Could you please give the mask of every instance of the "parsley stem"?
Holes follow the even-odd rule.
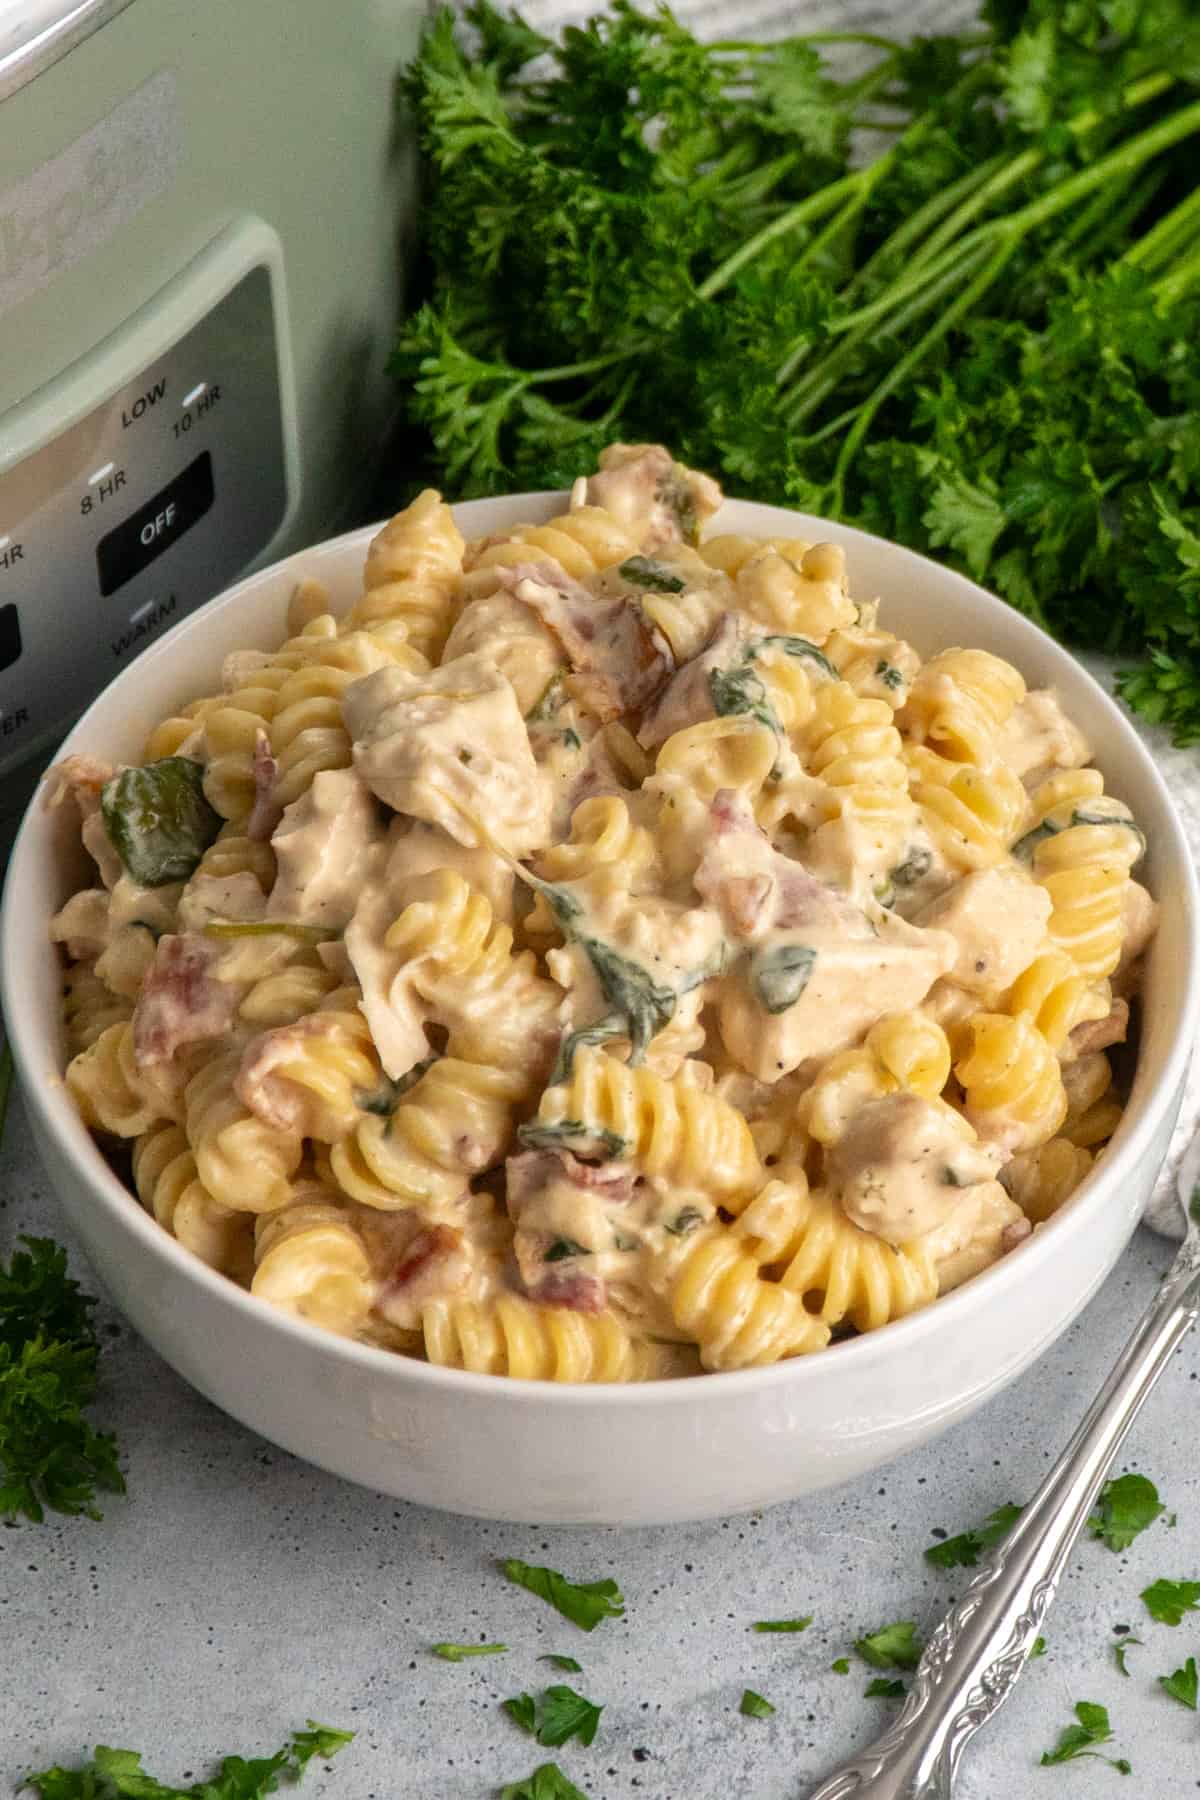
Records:
[[[1021,241],[1016,233],[1001,235],[997,249],[957,299],[915,345],[895,364],[864,402],[838,457],[831,486],[833,514],[841,512],[844,480],[874,416],[883,402],[925,358],[929,352],[977,302],[997,278]]]
[[[1115,149],[998,224],[979,228],[984,231],[1025,234],[1050,220],[1096,189],[1105,187],[1115,175],[1134,170],[1163,150],[1200,131],[1200,101],[1196,101],[1162,120],[1121,144]]]
[[[843,199],[856,193],[864,185],[866,176],[891,160],[894,152],[890,151],[867,170],[857,171],[829,184],[799,203],[748,239],[710,274],[697,290],[698,298],[709,300],[731,281],[741,269],[771,243],[811,220],[821,218],[835,209]]]
[[[892,53],[898,52],[904,47],[901,41],[878,34],[847,32],[816,32],[790,35],[784,39],[768,44],[737,40],[719,40],[708,45],[711,52],[738,54],[753,56],[771,55],[790,44],[844,44],[861,45]],[[982,44],[989,40],[981,36],[977,41]]]
[[[1168,307],[1178,300],[1192,286],[1200,280],[1200,246],[1196,246],[1185,260],[1154,284],[1154,293],[1161,306]]]
[[[964,200],[915,252],[909,262],[910,270],[927,264],[971,222],[995,200],[1039,167],[1045,157],[1040,151],[1028,150],[1019,154],[985,181],[974,193]]]
[[[1182,247],[1183,241],[1191,239],[1196,225],[1200,220],[1200,185],[1193,192],[1163,217],[1118,260],[1125,265],[1144,268],[1149,274],[1169,261],[1176,250]]]
[[[846,338],[819,363],[810,370],[789,396],[788,422],[795,427],[819,407],[834,386],[842,370],[853,358],[859,345],[872,334],[870,324],[863,326]],[[895,334],[924,313],[930,311],[947,292],[958,287],[967,271],[979,262],[982,252],[978,250],[968,256],[943,259],[946,264],[941,273],[912,293],[907,306],[900,309],[889,322],[890,331]],[[819,442],[829,435],[831,427],[827,426],[817,432],[810,442]],[[843,414],[834,424],[841,424],[845,418]]]
[[[985,161],[933,196],[912,214],[886,238],[863,264],[843,290],[843,297],[847,298],[864,285],[882,264],[913,243],[923,244],[927,230],[941,220],[947,212],[1006,163],[1006,157],[1002,152]]]

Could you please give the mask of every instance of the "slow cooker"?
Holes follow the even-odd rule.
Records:
[[[327,535],[352,519],[386,435],[391,401],[383,366],[399,308],[404,237],[415,199],[415,159],[397,103],[397,74],[413,53],[426,7],[404,0],[0,0],[0,771],[54,740],[86,701],[159,633],[249,568]]]

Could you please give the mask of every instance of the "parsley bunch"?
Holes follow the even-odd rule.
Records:
[[[990,0],[987,33],[915,40],[856,39],[866,70],[835,74],[822,58],[822,36],[702,45],[664,9],[643,13],[625,0],[553,43],[485,0],[475,0],[463,28],[446,9],[432,22],[408,81],[426,166],[421,289],[391,363],[430,474],[457,495],[569,483],[611,438],[664,438],[687,460],[721,473],[730,490],[839,517],[943,555],[1068,641],[1142,659],[1122,683],[1126,699],[1187,742],[1200,738],[1200,374],[1193,347],[1200,329],[1200,15],[1190,0]],[[887,147],[863,161],[864,130]]]
[[[21,1514],[40,1522],[46,1508],[98,1518],[96,1491],[124,1492],[114,1437],[95,1431],[84,1414],[95,1393],[99,1347],[90,1316],[95,1303],[67,1274],[66,1252],[50,1238],[25,1237],[6,1268],[0,1262],[0,1518]]]

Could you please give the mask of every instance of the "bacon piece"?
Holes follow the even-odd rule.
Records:
[[[591,1314],[601,1313],[608,1303],[605,1281],[598,1276],[552,1267],[529,1292],[529,1297],[536,1302]]]
[[[713,835],[692,880],[699,895],[720,910],[728,928],[734,936],[748,938],[772,929],[788,929],[806,926],[836,926],[852,937],[869,937],[871,931],[860,908],[821,882],[798,862],[776,850],[757,824],[745,795],[735,789],[720,789],[709,807]]]
[[[272,752],[270,741],[266,731],[260,728],[256,731],[253,764],[255,799],[246,827],[247,837],[264,842],[270,839],[283,816],[283,807],[275,796],[275,788],[278,772],[278,763]]]
[[[1071,1055],[1075,1057],[1086,1055],[1125,1041],[1129,1018],[1129,1004],[1124,998],[1116,998],[1113,1002],[1109,1013],[1102,1018],[1082,1023],[1071,1031],[1068,1041]]]
[[[716,716],[709,679],[714,670],[724,669],[735,663],[751,635],[751,628],[745,616],[736,612],[721,614],[707,643],[698,655],[681,665],[664,686],[648,710],[638,733],[638,743],[652,750],[678,731]]]
[[[221,950],[198,934],[186,933],[182,935],[164,935],[158,942],[153,960],[143,982],[132,1020],[134,1057],[139,1067],[170,1061],[181,1047],[223,1035],[233,1021],[237,997],[233,987],[213,979],[212,970]]]
[[[388,1291],[393,1293],[410,1286],[436,1259],[444,1257],[459,1249],[463,1242],[462,1232],[446,1224],[437,1224],[420,1232],[403,1254],[388,1278]]]
[[[573,669],[567,684],[577,699],[604,720],[644,706],[669,672],[669,663],[661,645],[629,598],[601,599],[571,577],[551,558],[496,570],[498,583],[538,616],[558,640]]]

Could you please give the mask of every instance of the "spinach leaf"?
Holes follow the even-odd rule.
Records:
[[[550,1123],[535,1120],[520,1126],[518,1132],[519,1140],[528,1147],[548,1149],[569,1148],[585,1142],[600,1145],[601,1160],[610,1160],[625,1156],[627,1149],[625,1138],[607,1128],[588,1125],[577,1119],[565,1119]]]
[[[750,979],[752,990],[765,1011],[774,1016],[785,1012],[801,998],[810,980],[817,957],[816,948],[800,943],[787,943],[755,953],[750,962]]]
[[[909,850],[903,860],[889,872],[889,881],[896,886],[904,886],[911,885],[924,878],[932,866],[932,854],[930,850],[918,847]]]
[[[778,734],[782,734],[782,726],[767,698],[767,692],[761,677],[751,668],[744,664],[725,669],[714,669],[709,673],[708,686],[715,713],[720,716],[746,713]]]
[[[684,592],[687,585],[684,579],[675,574],[659,561],[636,554],[620,564],[618,572],[625,579],[639,587],[642,591],[673,594]]]
[[[748,660],[752,660],[764,650],[773,647],[780,647],[785,654],[795,659],[811,661],[828,679],[838,679],[838,670],[812,640],[793,634],[769,634],[750,646],[746,653]]]
[[[223,822],[203,793],[203,765],[191,759],[175,756],[142,766],[124,769],[103,787],[100,798],[106,832],[130,877],[141,886],[155,887],[186,880],[193,872],[207,847],[215,840]]]

